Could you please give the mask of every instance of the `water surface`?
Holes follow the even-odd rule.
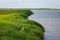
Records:
[[[60,10],[32,10],[32,11],[34,14],[29,17],[30,20],[34,20],[41,24],[42,24],[45,29],[45,34],[44,32],[45,36],[45,40],[60,40]]]

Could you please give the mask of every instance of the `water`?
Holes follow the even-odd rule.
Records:
[[[34,14],[29,17],[30,20],[34,20],[41,24],[42,24],[45,29],[45,34],[44,32],[45,38],[45,40],[60,40],[60,10],[32,10],[32,11]]]

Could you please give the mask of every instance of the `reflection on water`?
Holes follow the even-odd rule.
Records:
[[[32,11],[34,14],[28,18],[31,20],[34,20],[38,22],[43,25],[46,31],[45,34],[45,40],[60,40],[60,10],[32,10]]]

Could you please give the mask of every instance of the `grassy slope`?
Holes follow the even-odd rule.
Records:
[[[28,16],[29,16],[33,13],[29,10],[11,10],[7,9],[9,10],[0,10],[0,40],[42,40],[43,39],[44,31],[43,27],[39,24],[31,20],[28,20]]]

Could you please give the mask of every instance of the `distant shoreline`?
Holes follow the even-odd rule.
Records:
[[[16,9],[27,10],[60,10],[60,8],[0,8],[0,10],[3,9]]]

